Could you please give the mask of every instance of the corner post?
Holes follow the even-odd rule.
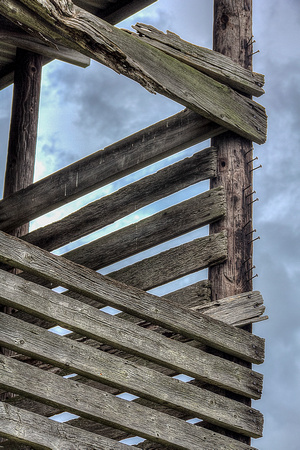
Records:
[[[7,197],[17,191],[26,187],[33,182],[38,123],[40,90],[41,86],[41,77],[43,56],[17,48],[14,81],[14,87],[11,120],[6,169],[4,184],[4,197]],[[29,229],[29,224],[27,223],[12,231],[12,235],[19,237],[27,233]],[[9,356],[15,353],[7,348],[0,348],[0,353]],[[0,305],[0,310],[8,314],[12,313],[13,308]],[[0,395],[0,400],[2,401],[13,396],[11,393],[4,393]]]
[[[252,170],[252,142],[233,133],[229,132],[212,139],[212,145],[218,149],[218,173],[211,183],[211,188],[218,186],[223,186],[226,194],[227,212],[226,217],[220,221],[211,225],[210,232],[215,233],[225,229],[228,234],[228,259],[222,264],[212,267],[209,271],[209,276],[212,286],[212,299],[214,300],[252,290],[252,233]],[[252,0],[214,0],[214,16],[213,49],[231,58],[245,68],[252,70]]]

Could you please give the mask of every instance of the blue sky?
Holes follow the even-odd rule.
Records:
[[[300,317],[299,296],[300,252],[299,248],[300,222],[300,128],[299,120],[300,98],[300,52],[298,44],[300,40],[300,3],[296,0],[259,1],[253,0],[253,32],[256,43],[254,50],[261,50],[254,57],[254,70],[266,75],[265,95],[258,100],[265,106],[269,117],[267,143],[261,146],[255,145],[255,154],[258,158],[257,165],[262,164],[263,168],[255,171],[255,188],[259,201],[254,203],[254,227],[261,239],[254,244],[254,262],[258,276],[254,281],[254,288],[260,290],[264,298],[269,320],[256,325],[253,332],[266,338],[267,351],[265,364],[257,369],[265,374],[263,399],[253,404],[265,414],[264,437],[252,443],[262,450],[297,450],[299,446],[299,431],[300,413],[299,409],[300,387]],[[90,68],[82,69],[56,61],[44,68],[36,168],[36,180],[142,128],[181,110],[181,106],[158,95],[152,95],[133,82],[92,61]],[[212,0],[161,0],[118,26],[129,28],[137,22],[149,23],[164,31],[168,29],[178,34],[184,39],[205,47],[212,48]],[[3,183],[12,88],[0,91],[0,190]],[[82,204],[78,202],[69,207],[60,209],[50,216],[32,224],[32,228],[70,213],[71,209]],[[90,196],[86,201],[90,201],[115,189],[121,184],[108,186]],[[145,214],[152,214],[153,208],[138,213],[128,220],[137,220]],[[191,190],[185,195],[195,195]]]

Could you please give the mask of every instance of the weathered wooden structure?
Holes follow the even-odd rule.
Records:
[[[120,440],[137,434],[145,439],[140,448],[222,449],[251,449],[250,439],[262,436],[263,415],[251,406],[251,399],[261,398],[262,376],[250,366],[264,360],[264,340],[251,333],[251,323],[262,319],[264,310],[261,294],[252,290],[251,278],[252,260],[251,228],[252,142],[263,143],[266,137],[266,117],[264,109],[251,98],[263,94],[263,76],[251,72],[251,2],[230,2],[215,0],[215,34],[214,51],[194,46],[170,32],[165,34],[148,25],[136,24],[134,33],[118,29],[112,24],[153,2],[138,0],[76,0],[9,0],[0,3],[0,48],[8,55],[0,60],[0,86],[4,87],[15,78],[15,93],[4,197],[0,204],[0,299],[4,312],[0,313],[1,330],[0,381],[3,400],[0,404],[0,434],[3,438],[2,448],[105,449],[128,448]],[[152,92],[158,92],[184,105],[187,109],[105,148],[37,182],[32,184],[38,104],[39,76],[43,63],[57,57],[84,66],[92,58],[135,80]],[[29,233],[27,223],[39,216],[152,163],[212,137],[212,146],[95,201],[61,220]],[[210,190],[59,256],[50,252],[106,226],[144,206],[203,180],[212,180]],[[210,225],[210,234],[166,250],[103,276],[95,271],[206,225]],[[204,268],[210,268],[209,278],[160,298],[146,291]],[[66,423],[57,423],[47,418],[66,410],[80,417]],[[72,331],[66,337],[48,331],[55,324]],[[114,317],[101,310],[108,305],[122,311]],[[124,391],[137,396],[133,403],[118,397]],[[188,383],[173,378],[177,373],[192,377]],[[239,41],[237,55],[225,42]],[[62,294],[52,290],[59,286],[66,288]],[[201,419],[197,425],[186,422],[194,418]]]

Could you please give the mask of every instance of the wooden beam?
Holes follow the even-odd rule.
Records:
[[[262,363],[264,356],[264,340],[243,330],[239,330],[203,315],[189,312],[185,309],[178,308],[174,309],[168,302],[141,290],[127,286],[77,264],[33,246],[14,237],[0,231],[0,260],[13,266],[54,281],[59,285],[96,299],[129,313],[171,329],[190,338],[198,340],[213,347],[252,362]]]
[[[6,437],[13,440],[17,443],[28,444],[32,445],[36,448],[50,448],[74,450],[81,448],[91,448],[101,450],[127,450],[128,446],[111,439],[82,430],[64,423],[59,423],[28,411],[0,402],[0,436]],[[20,447],[14,447],[12,442],[8,447],[3,448],[20,448]]]
[[[251,100],[241,95],[204,74],[142,41],[96,17],[82,9],[77,7],[71,1],[65,2],[58,0],[22,0],[22,4],[26,4],[28,9],[24,12],[20,10],[19,1],[9,0],[4,6],[0,5],[0,12],[12,20],[16,20],[28,27],[51,38],[68,47],[79,51],[120,73],[138,82],[150,91],[162,94],[242,136],[261,144],[266,140],[266,116],[264,108]],[[53,32],[53,23],[56,27]]]
[[[212,300],[223,298],[243,292],[252,290],[252,233],[252,194],[253,188],[252,142],[237,136],[229,132],[222,138],[215,138],[212,142],[218,149],[218,176],[211,180],[211,187],[224,186],[226,194],[227,215],[222,220],[210,226],[211,234],[226,229],[228,233],[228,246],[229,256],[227,261],[217,267],[212,268],[209,272],[209,278],[212,284]],[[214,33],[214,49],[230,57],[236,62],[251,70],[251,59],[252,45],[246,45],[251,42],[252,32],[252,0],[245,1],[247,2],[215,0]]]
[[[211,180],[211,187],[222,185],[226,192],[227,215],[217,224],[211,225],[210,232],[214,233],[226,229],[228,233],[228,259],[224,263],[209,270],[209,279],[212,285],[212,299],[216,300],[252,290],[252,217],[253,165],[252,161],[253,157],[252,144],[251,140],[245,139],[232,133],[226,133],[223,139],[213,139],[212,144],[218,148],[218,174],[216,178]],[[253,50],[252,39],[252,0],[241,1],[214,0],[214,16],[213,49],[228,57],[248,70],[252,70],[252,54]],[[250,440],[241,436],[240,441],[250,444]],[[248,326],[247,330],[251,331],[252,327]]]
[[[133,27],[137,32],[139,37],[162,51],[208,75],[224,84],[228,85],[239,91],[250,95],[259,96],[265,93],[262,87],[264,84],[264,76],[260,74],[254,73],[242,67],[230,58],[212,50],[197,46],[183,40],[175,34],[169,31],[165,34],[152,26],[138,23]],[[133,32],[132,36],[137,36]]]
[[[0,202],[0,228],[7,231],[54,209],[115,180],[195,144],[226,131],[224,128],[190,111],[185,110],[177,114],[148,127],[87,157],[82,159],[63,169],[23,189]]]
[[[261,437],[262,415],[258,412],[243,405],[187,383],[181,383],[160,373],[133,363],[128,364],[124,359],[100,351],[96,348],[50,333],[46,330],[0,313],[0,322],[1,326],[0,341],[3,346],[7,346],[15,351],[69,370],[96,381],[114,386],[138,396],[142,397],[180,409],[216,424],[255,437]]]
[[[212,177],[216,175],[216,151],[212,148],[207,148],[194,155],[144,178],[128,185],[121,189],[92,203],[68,216],[61,220],[44,227],[36,230],[27,235],[24,239],[28,242],[50,251],[82,237],[112,223],[121,218],[147,205],[193,184]]]
[[[4,198],[8,197],[15,192],[26,187],[33,182],[36,147],[40,94],[42,66],[43,56],[17,48],[15,65],[13,98],[6,169],[4,181]],[[20,226],[9,231],[16,236],[21,236],[29,232],[29,223],[24,223]],[[0,306],[0,311],[5,311],[7,314],[12,312],[11,308],[4,307]],[[2,350],[4,354],[9,354],[6,350]]]
[[[234,440],[190,424],[159,412],[155,411],[155,421],[153,421],[153,410],[113,396],[69,379],[65,379],[56,375],[28,365],[24,372],[24,363],[0,356],[0,371],[1,375],[0,384],[14,391],[50,404],[57,405],[71,412],[90,419],[106,423],[125,430],[136,433],[155,442],[172,445],[180,449],[199,450],[199,446],[205,446],[206,450],[222,449],[241,450],[249,450],[248,446],[242,446]]]

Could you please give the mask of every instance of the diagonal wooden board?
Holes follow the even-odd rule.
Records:
[[[267,118],[264,108],[252,100],[238,93],[232,89],[145,42],[140,40],[100,19],[84,10],[75,6],[70,0],[9,0],[0,3],[0,12],[9,19],[28,29],[29,28],[51,40],[67,47],[81,52],[87,56],[138,82],[151,92],[159,93],[187,107],[209,119],[246,138],[260,144],[266,141]]]

